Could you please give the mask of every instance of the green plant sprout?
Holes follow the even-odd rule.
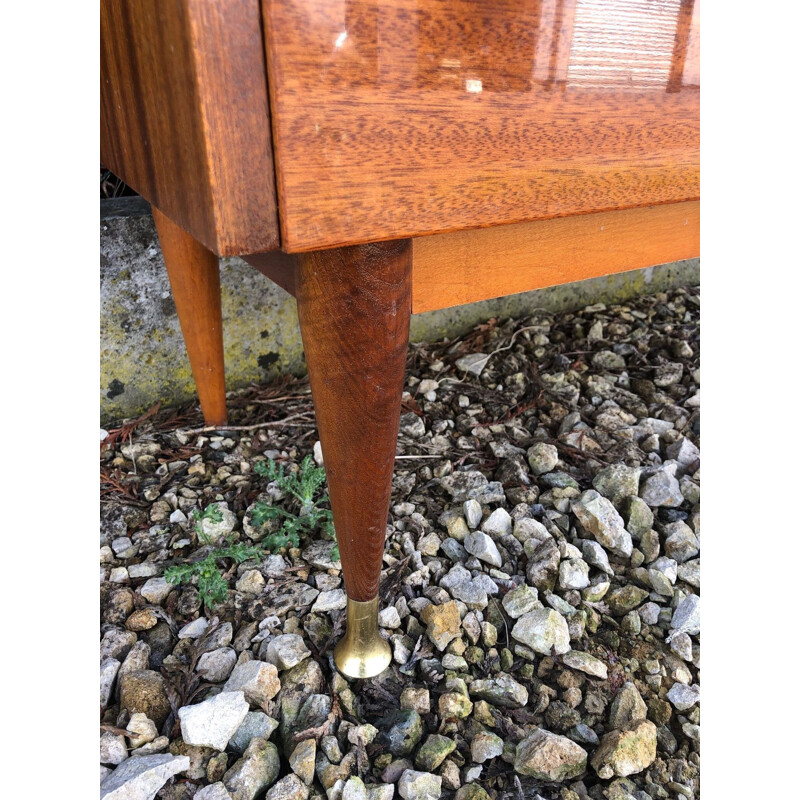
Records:
[[[231,543],[226,546],[212,549],[204,559],[193,563],[171,566],[165,571],[164,578],[171,584],[178,585],[191,582],[193,578],[197,578],[197,587],[201,598],[209,609],[224,601],[227,597],[228,591],[228,585],[219,567],[217,562],[226,558],[230,558],[237,564],[262,555],[261,548],[243,543]]]
[[[295,472],[285,473],[282,465],[278,465],[272,460],[255,462],[254,469],[256,473],[274,483],[282,492],[290,497],[290,505],[296,507],[296,512],[260,501],[255,503],[250,514],[251,525],[258,529],[273,519],[283,519],[281,530],[268,535],[257,544],[233,543],[230,536],[225,547],[213,547],[203,559],[192,563],[170,566],[163,574],[170,584],[178,585],[196,580],[201,599],[209,609],[227,600],[228,586],[218,563],[228,558],[238,564],[290,547],[299,547],[301,533],[311,533],[319,526],[324,536],[335,540],[331,550],[331,560],[339,560],[340,555],[334,529],[331,511],[321,505],[329,502],[328,495],[320,490],[325,480],[324,468],[316,466],[311,456],[307,456]],[[221,522],[223,517],[215,502],[196,514],[195,530],[201,543],[209,546],[209,537],[203,532],[202,521]]]

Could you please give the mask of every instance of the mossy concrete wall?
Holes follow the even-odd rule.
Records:
[[[146,204],[138,199],[101,203],[101,258],[100,279],[101,299],[100,398],[101,424],[109,424],[141,413],[160,399],[165,406],[193,398],[195,388],[153,222]],[[264,382],[286,373],[303,374],[305,365],[294,299],[239,258],[221,259],[221,281],[226,380],[229,390],[255,382]],[[699,259],[694,259],[540,290],[412,316],[411,341],[432,340],[460,335],[490,317],[525,316],[537,307],[559,312],[597,302],[618,303],[638,295],[699,282]]]

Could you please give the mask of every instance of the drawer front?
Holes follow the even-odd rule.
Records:
[[[699,3],[676,0],[544,0],[538,3],[489,0],[394,0],[382,3],[353,0],[262,0],[283,248],[288,252],[698,199],[699,195]]]

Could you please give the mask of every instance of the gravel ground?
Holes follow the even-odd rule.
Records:
[[[410,350],[382,580],[381,624],[395,654],[391,667],[373,681],[347,681],[334,670],[330,654],[344,624],[344,592],[336,550],[326,537],[324,485],[299,500],[269,468],[274,462],[295,478],[314,473],[311,456],[320,457],[307,382],[292,379],[230,395],[230,428],[206,433],[196,406],[158,410],[107,432],[101,444],[101,795],[105,798],[327,800],[450,800],[699,798],[699,292],[683,288],[622,306],[593,305],[576,312],[486,323],[459,340],[415,345]],[[165,579],[204,561],[214,568],[178,585]],[[287,520],[296,524],[293,537],[280,539]]]

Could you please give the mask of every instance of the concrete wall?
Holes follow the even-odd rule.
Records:
[[[160,399],[165,406],[193,398],[195,389],[158,241],[147,204],[136,198],[101,203],[101,379],[100,408],[102,425],[140,414]],[[229,389],[268,380],[285,373],[303,374],[305,367],[294,299],[239,258],[221,259],[221,285],[227,385]],[[699,259],[693,259],[447,309],[412,316],[411,341],[432,340],[460,335],[490,317],[524,316],[537,307],[559,312],[597,302],[622,302],[633,296],[699,282]]]

